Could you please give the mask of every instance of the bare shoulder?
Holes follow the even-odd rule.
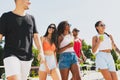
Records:
[[[93,36],[92,38],[93,40],[97,39],[97,36]]]
[[[59,41],[63,40],[63,36],[61,34],[59,37],[58,35],[58,40],[61,40]]]
[[[58,40],[57,38],[59,44],[60,43],[61,43],[63,39],[63,36],[62,35],[58,36]]]
[[[45,37],[41,36],[40,39],[42,41],[46,40],[45,39]]]

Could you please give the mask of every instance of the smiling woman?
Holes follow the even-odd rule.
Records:
[[[57,67],[56,51],[56,46],[57,48],[56,41],[56,34],[57,36],[56,31],[57,33],[56,25],[54,24],[50,24],[47,29],[45,34],[42,38],[41,36],[42,47],[43,45],[43,50],[45,57],[45,62],[40,62],[39,73],[39,79],[42,80],[46,80],[47,78],[47,74],[50,74],[53,80],[61,80],[60,72],[59,71]],[[39,55],[38,56],[39,58]]]
[[[115,44],[113,39],[111,35],[107,34],[105,31],[105,26],[103,22],[101,21],[97,21],[99,22],[96,22],[95,26],[96,30],[98,33],[97,35],[92,38],[92,49],[93,53],[97,53],[96,55],[96,59],[95,61],[97,70],[99,69],[105,79],[106,80],[118,80],[116,73],[115,64],[113,58],[111,54],[111,50],[113,49],[117,50],[115,49],[118,49]]]
[[[57,39],[58,53],[60,54],[59,59],[59,67],[62,79],[63,80],[68,80],[69,76],[68,78],[69,71],[71,71],[73,76],[72,79],[73,80],[81,80],[79,67],[78,65],[78,61],[77,57],[73,48],[74,44],[73,45],[74,38],[72,34],[71,35],[70,27],[69,23],[66,21],[61,21],[58,26],[57,29],[58,31],[57,32],[58,34]]]

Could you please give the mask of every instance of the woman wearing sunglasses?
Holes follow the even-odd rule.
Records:
[[[111,50],[113,49],[119,52],[120,54],[120,50],[117,48],[111,35],[107,34],[105,31],[105,25],[102,21],[98,21],[97,23],[96,21],[95,27],[98,33],[97,35],[92,38],[92,49],[93,53],[97,53],[96,55],[96,59],[95,63],[96,61],[96,67],[98,71],[99,69],[105,79],[106,80],[118,80],[116,73],[115,64],[113,58],[111,54]]]
[[[45,62],[41,62],[40,64],[39,73],[39,79],[42,80],[46,80],[47,74],[50,74],[53,80],[61,80],[60,72],[59,71],[57,67],[56,51],[56,43],[55,45],[56,41],[56,25],[54,24],[50,24],[47,29],[46,33],[45,33],[44,37],[41,37],[41,41],[42,43],[43,49],[45,60]],[[40,54],[38,57],[39,59]]]
[[[59,59],[59,67],[62,79],[63,80],[68,80],[69,70],[72,72],[73,78],[72,80],[81,80],[80,76],[80,72],[78,64],[78,60],[74,50],[73,48],[74,44],[73,40],[74,42],[74,38],[70,31],[70,26],[67,21],[63,21],[61,22],[60,22],[57,28],[58,32],[58,53],[60,54]]]

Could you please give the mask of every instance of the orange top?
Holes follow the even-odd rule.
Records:
[[[56,47],[55,44],[52,44],[52,45],[47,41],[43,41],[43,50],[46,51],[55,51]]]

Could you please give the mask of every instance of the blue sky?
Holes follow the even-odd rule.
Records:
[[[32,4],[31,4],[30,8],[31,9],[26,12],[32,14],[35,18],[37,27],[40,35],[41,36],[46,32],[47,26],[51,23],[56,23],[54,24],[58,25],[58,23],[64,20],[67,20],[71,25],[72,23],[71,30],[75,27],[76,27],[81,30],[79,36],[83,39],[89,44],[91,44],[92,38],[92,36],[96,35],[97,33],[94,27],[94,25],[98,20],[102,20],[106,25],[106,32],[112,34],[116,44],[117,44],[120,49],[120,46],[120,10],[120,4],[119,6],[120,0],[30,0]],[[14,0],[0,0],[0,14],[1,16],[4,12],[11,11],[15,8]]]

